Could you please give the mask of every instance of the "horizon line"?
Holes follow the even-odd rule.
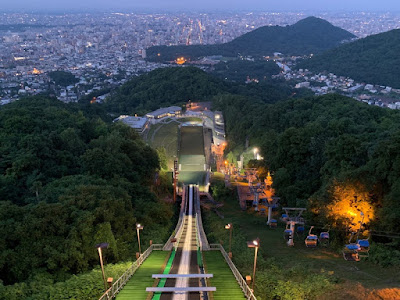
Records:
[[[321,14],[328,13],[326,14],[335,13],[366,13],[389,14],[400,14],[400,9],[396,11],[390,10],[345,10],[341,9],[333,10],[322,10],[318,9],[312,10],[282,10],[278,9],[270,10],[259,9],[255,10],[241,9],[228,9],[230,10],[222,9],[186,9],[188,10],[164,9],[137,8],[123,9],[112,8],[98,9],[63,9],[0,9],[1,14],[13,13],[18,14],[18,13],[33,14],[65,14],[98,13],[124,13],[128,14],[143,13],[156,13],[181,14],[185,13],[198,14],[202,13],[213,14],[226,13],[230,14],[239,13],[293,13],[302,14],[317,13]]]

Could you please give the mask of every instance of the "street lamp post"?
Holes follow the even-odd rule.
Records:
[[[173,199],[174,203],[176,203],[177,181],[177,175],[179,174],[178,170],[179,170],[178,164],[178,160],[176,157],[174,160],[173,177]]]
[[[139,250],[139,257],[141,254],[141,249],[140,234],[140,230],[143,230],[143,226],[141,224],[137,223],[136,226],[138,240]]]
[[[254,159],[257,159],[258,149],[259,148],[254,148],[253,151],[254,155]]]
[[[94,246],[97,248],[99,256],[103,279],[105,291],[107,291],[107,282],[105,276],[103,261],[102,254],[102,249],[107,248],[108,248],[109,244],[110,243],[101,243]]]
[[[247,242],[248,247],[251,248],[255,248],[254,264],[253,273],[252,285],[252,289],[254,292],[255,284],[256,267],[257,261],[257,257],[258,249],[260,246],[260,242],[259,238],[256,239],[250,242]]]
[[[231,250],[232,244],[232,235],[233,225],[234,224],[230,223],[226,225],[225,224],[225,229],[229,230],[230,231],[229,246],[229,250],[228,254],[230,258],[232,258],[232,254]]]

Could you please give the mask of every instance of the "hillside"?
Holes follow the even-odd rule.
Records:
[[[351,39],[356,36],[338,27],[334,26],[325,20],[314,17],[309,17],[292,25],[284,27],[280,26],[264,26],[243,35],[227,43],[215,45],[165,46],[158,46],[152,47],[147,50],[149,60],[154,60],[171,61],[178,57],[183,56],[192,60],[201,56],[218,55],[233,57],[240,55],[259,57],[273,54],[275,52],[279,52],[291,55],[307,55],[313,53],[319,53],[323,51],[339,45],[342,41]]]
[[[240,62],[233,62],[231,71],[225,69],[226,65],[220,66],[222,70],[214,72],[214,75],[221,77],[228,77],[228,80],[223,80],[194,67],[174,67],[158,69],[138,77],[135,77],[123,85],[108,98],[104,106],[106,110],[113,113],[128,114],[144,114],[150,111],[163,107],[173,105],[182,105],[189,100],[200,101],[210,101],[216,96],[220,94],[230,94],[241,95],[253,100],[257,100],[267,103],[273,103],[291,96],[300,97],[310,94],[308,89],[298,90],[294,90],[285,81],[273,80],[265,80],[261,77],[268,76],[275,72],[276,65],[268,63],[267,64],[261,63],[261,69],[258,69],[259,64],[253,62],[245,63],[244,65]],[[244,84],[245,73],[258,76],[260,79],[260,83]],[[245,66],[246,70],[239,70],[238,66]],[[229,80],[240,79],[240,82],[236,83]],[[231,72],[237,68],[237,73]],[[249,73],[245,72],[249,69]]]
[[[54,280],[63,280],[74,274],[87,271],[98,265],[94,244],[105,241],[111,243],[107,255],[107,262],[112,263],[131,258],[137,246],[134,234],[135,222],[146,220],[146,230],[142,237],[147,244],[150,236],[152,240],[164,241],[171,225],[172,208],[157,200],[151,189],[155,172],[160,168],[157,153],[144,143],[134,130],[126,126],[107,124],[97,117],[89,118],[73,106],[65,104],[55,99],[40,97],[31,97],[0,107],[0,210],[0,254],[0,299],[2,299],[2,286],[27,280],[40,281],[40,285],[52,285]],[[27,295],[21,295],[6,299],[29,299]]]
[[[281,199],[281,204],[291,207],[300,206],[312,208],[319,212],[314,216],[317,223],[331,222],[338,216],[332,215],[328,207],[337,201],[351,200],[355,194],[362,195],[365,207],[360,208],[366,212],[373,207],[376,219],[369,224],[371,230],[393,231],[400,222],[400,210],[398,198],[400,191],[400,112],[369,106],[346,97],[333,94],[319,97],[310,97],[302,99],[290,99],[272,104],[264,104],[257,102],[251,102],[241,97],[224,95],[216,97],[213,107],[224,112],[227,136],[229,137],[229,151],[233,152],[232,157],[239,157],[247,137],[251,145],[259,147],[263,156],[265,167],[274,172],[274,186]],[[380,263],[395,263],[385,255],[375,260]]]
[[[303,62],[297,67],[302,68],[307,68],[314,71],[328,71],[343,76],[348,76],[356,81],[389,86],[396,88],[400,88],[400,29],[399,29],[367,37],[328,51],[322,54],[315,56],[309,60]]]
[[[219,93],[228,91],[228,85],[222,81],[209,75],[205,72],[195,67],[186,67],[182,68],[179,67],[175,68],[168,68],[158,69],[138,77],[135,77],[120,87],[116,93],[105,103],[108,110],[113,112],[134,113],[140,114],[163,107],[173,105],[179,105],[190,100],[206,100]]]
[[[260,80],[271,80],[271,76],[279,74],[280,69],[276,63],[272,61],[260,60],[252,61],[237,59],[232,61],[224,62],[222,61],[214,66],[213,74],[220,78],[236,82],[244,82],[247,78]]]

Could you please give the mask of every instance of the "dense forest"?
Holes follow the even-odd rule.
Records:
[[[246,137],[250,138],[251,143],[261,147],[265,165],[274,172],[274,185],[284,205],[308,207],[312,213],[309,217],[320,224],[327,222],[346,229],[347,216],[339,211],[333,214],[333,210],[343,206],[346,197],[352,201],[354,195],[358,195],[358,203],[352,205],[361,211],[365,210],[367,228],[372,231],[384,231],[395,232],[400,224],[400,203],[398,199],[400,191],[400,112],[366,105],[349,98],[337,95],[279,101],[272,105],[252,101],[240,96],[219,96],[214,99],[215,108],[224,111],[231,151],[243,150]],[[400,263],[400,251],[395,259],[391,258],[392,262]],[[393,243],[389,248],[395,250],[397,245]]]
[[[181,68],[177,67],[175,68],[169,68],[157,69],[139,77],[135,77],[120,87],[118,91],[111,97],[107,101],[105,105],[108,111],[121,113],[142,114],[166,106],[183,104],[189,100],[206,100],[217,94],[228,90],[228,85],[216,78],[210,77],[203,71],[195,67]]]
[[[279,74],[280,69],[274,61],[257,60],[255,61],[237,59],[231,61],[218,63],[214,68],[212,74],[223,79],[242,83],[248,79],[256,79],[260,81],[267,80],[271,80],[271,76]]]
[[[329,95],[321,97],[310,97],[307,91],[296,90],[297,94],[288,86],[278,81],[268,81],[257,84],[239,84],[214,78],[202,71],[192,68],[170,68],[151,72],[146,75],[155,84],[169,87],[170,79],[185,85],[189,84],[184,78],[191,78],[195,88],[198,98],[189,98],[193,100],[212,99],[214,108],[224,112],[229,143],[229,150],[238,155],[243,150],[246,138],[250,139],[251,144],[260,146],[265,160],[265,165],[274,172],[276,189],[288,206],[308,206],[315,214],[308,216],[322,222],[334,223],[328,207],[337,200],[335,194],[338,190],[343,189],[349,193],[358,194],[373,208],[368,225],[370,229],[392,231],[400,224],[400,211],[396,198],[400,189],[398,185],[399,177],[400,146],[396,142],[400,134],[400,116],[398,112],[366,105],[349,98],[337,95]],[[133,88],[123,99],[134,107],[140,104],[131,100],[137,91],[147,92],[146,82],[141,89]],[[166,93],[166,102],[159,102],[160,105],[181,103],[173,101],[176,91],[182,91],[175,88]]]
[[[51,80],[53,80],[56,85],[63,86],[65,87],[66,86],[74,84],[80,81],[79,80],[79,79],[75,77],[72,73],[64,71],[53,71],[48,74]]]
[[[65,104],[55,99],[40,97],[29,97],[0,108],[0,232],[0,277],[5,285],[23,281],[32,282],[62,281],[68,279],[71,275],[87,271],[98,265],[98,257],[94,244],[101,242],[111,243],[105,254],[106,261],[110,263],[132,259],[137,249],[135,222],[143,222],[146,226],[142,236],[144,245],[151,239],[160,243],[168,236],[173,220],[173,208],[163,202],[152,192],[154,174],[161,168],[157,153],[143,142],[133,129],[123,125],[106,123],[96,115],[95,110],[82,111],[81,107]]]
[[[289,26],[267,26],[261,27],[243,35],[227,43],[222,44],[208,45],[172,46],[158,46],[150,47],[147,51],[148,59],[154,61],[172,61],[179,57],[194,60],[199,57],[215,55],[221,55],[229,57],[248,56],[261,57],[271,55],[275,52],[280,52],[289,55],[308,55],[312,53],[319,53],[337,46],[342,42],[356,37],[352,34],[326,21],[315,17],[309,17]]]
[[[319,72],[326,71],[334,73],[341,76],[347,76],[357,81],[371,84],[375,84],[400,88],[400,58],[398,54],[400,51],[400,29],[396,29],[391,31],[373,35],[339,47],[315,56],[310,59],[304,61],[297,66],[300,68],[307,68],[311,70]]]
[[[275,72],[276,68],[269,63],[264,67],[264,63],[256,62],[232,62],[227,65],[239,66],[243,65],[252,70],[256,75],[266,79],[262,79],[259,84],[254,83],[246,84],[242,81],[237,83],[230,81],[239,76],[244,76],[245,70],[225,80],[215,77],[195,67],[177,67],[157,69],[139,77],[135,77],[123,85],[106,100],[105,107],[108,112],[124,114],[144,114],[155,109],[172,105],[181,105],[185,103],[189,100],[196,101],[209,101],[214,96],[221,94],[230,94],[241,95],[267,103],[272,103],[290,97],[300,97],[312,94],[308,89],[294,89],[283,80],[271,80],[271,73]],[[229,71],[221,71],[223,75],[231,72]],[[86,105],[88,105],[88,99],[86,99]],[[81,105],[85,105],[84,100]],[[262,66],[260,70],[258,66]]]
[[[194,67],[159,69],[130,80],[111,96],[105,104],[65,104],[55,99],[37,96],[19,100],[0,108],[0,256],[0,295],[5,288],[15,286],[12,299],[27,297],[33,293],[40,282],[52,286],[54,282],[68,281],[75,286],[79,280],[70,275],[89,271],[99,263],[94,244],[105,241],[111,244],[105,256],[107,263],[131,260],[137,250],[135,222],[145,223],[142,239],[144,244],[151,240],[161,243],[169,235],[174,220],[172,207],[159,200],[158,187],[154,186],[155,175],[160,169],[160,159],[155,151],[145,144],[135,131],[124,125],[109,123],[110,117],[106,112],[138,114],[169,105],[180,105],[189,100],[212,100],[214,108],[224,112],[229,143],[228,150],[238,157],[248,137],[250,144],[260,147],[264,161],[260,163],[274,173],[274,186],[284,205],[308,207],[308,219],[320,223],[328,223],[338,228],[346,228],[348,219],[335,208],[346,207],[348,199],[358,195],[355,206],[366,213],[366,227],[375,242],[380,242],[381,252],[368,258],[383,265],[400,264],[399,245],[386,237],[380,238],[373,235],[376,231],[396,232],[400,222],[400,112],[365,105],[350,98],[332,94],[320,97],[310,97],[307,90],[293,90],[286,82],[266,80],[246,85],[216,78]],[[31,299],[48,299],[42,295]]]

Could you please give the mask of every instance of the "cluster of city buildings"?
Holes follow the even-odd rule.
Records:
[[[76,101],[85,96],[93,94],[101,97],[102,93],[121,85],[130,77],[165,66],[161,64],[146,62],[146,48],[156,45],[173,45],[214,44],[227,42],[245,33],[265,25],[290,25],[306,17],[305,13],[188,13],[148,14],[116,12],[112,13],[80,14],[44,14],[4,13],[0,14],[0,104],[5,104],[26,95],[33,95],[45,92],[49,92],[65,102]],[[354,13],[344,13],[342,14],[323,14],[317,15],[361,37],[370,34],[389,30],[400,26],[400,14]],[[56,86],[48,75],[51,71],[70,71],[79,81],[68,86]]]
[[[389,86],[384,86],[358,82],[348,77],[335,75],[335,74],[326,72],[322,73],[314,73],[306,69],[294,70],[290,69],[282,72],[279,76],[284,78],[289,81],[297,81],[295,88],[307,88],[313,91],[317,95],[322,95],[330,93],[339,93],[344,95],[369,104],[394,109],[400,109],[400,89],[396,89]]]

